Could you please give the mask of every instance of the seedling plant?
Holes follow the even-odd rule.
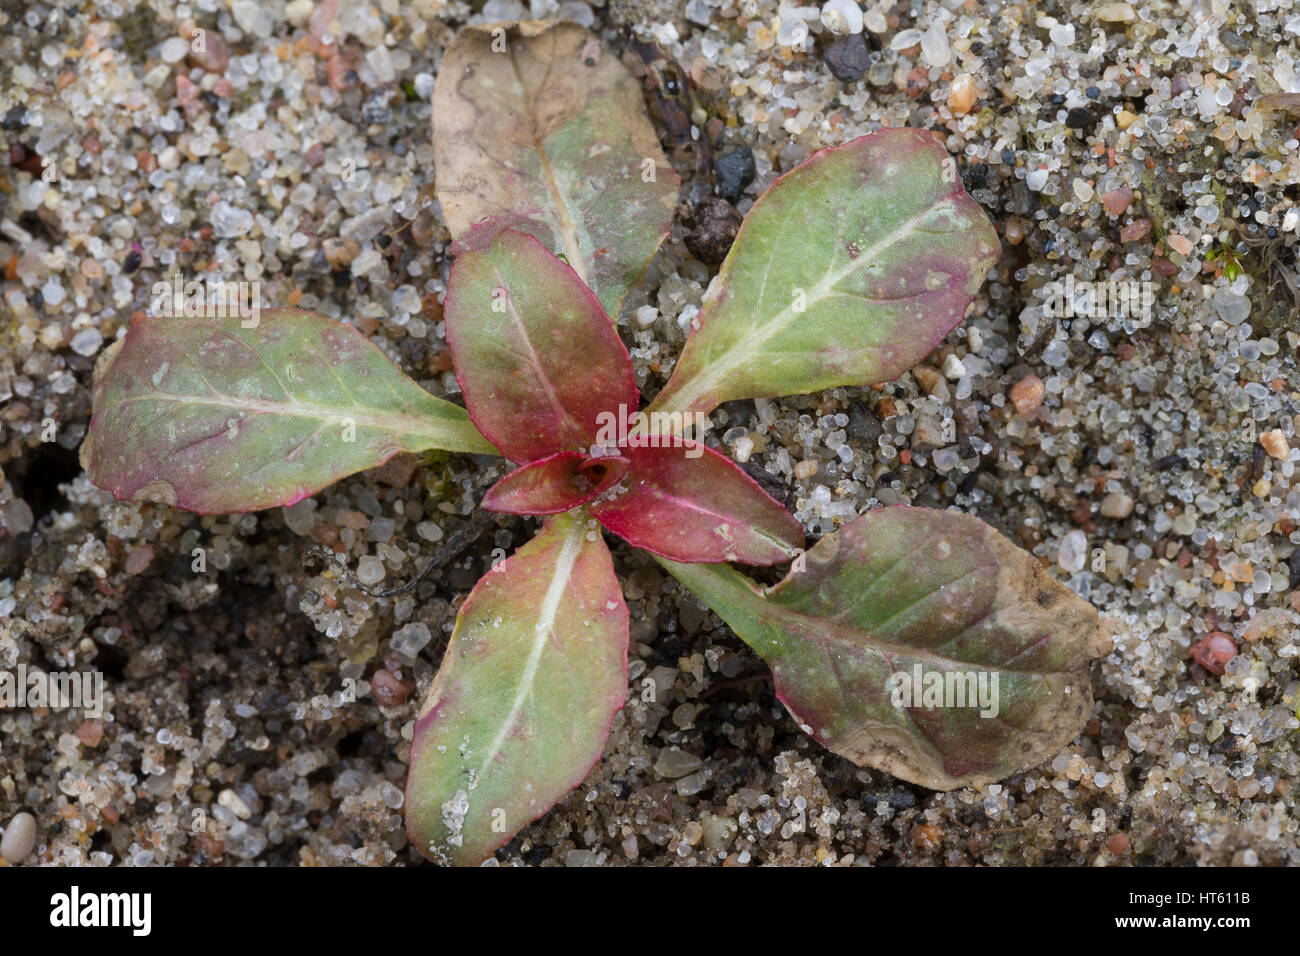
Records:
[[[482,577],[462,603],[447,650],[414,727],[405,807],[411,840],[430,859],[466,865],[482,861],[581,782],[597,761],[626,694],[629,617],[604,532],[650,554],[769,663],[777,694],[805,732],[836,753],[930,788],[991,782],[1044,760],[1075,735],[1092,711],[1087,663],[1105,648],[1094,611],[987,524],[964,513],[897,506],[866,512],[805,549],[801,524],[728,457],[708,445],[699,426],[720,403],[888,382],[918,364],[957,325],[999,253],[996,236],[937,135],[916,129],[883,129],[820,152],[773,183],[753,205],[694,319],[667,384],[644,406],[615,318],[670,229],[680,187],[645,116],[638,86],[620,63],[576,24],[546,21],[465,29],[444,56],[433,99],[437,193],[455,241],[445,300],[445,333],[465,408],[427,394],[354,327],[301,309],[268,309],[252,327],[238,318],[148,316],[134,323],[100,363],[83,461],[94,482],[118,496],[205,513],[241,512],[288,505],[399,453],[432,450],[505,457],[514,467],[483,495],[483,509],[541,518],[538,534]],[[992,677],[999,694],[995,713],[921,693],[975,676]],[[791,570],[776,586],[763,587],[732,565],[769,566],[788,562]],[[920,683],[900,704],[900,674]]]

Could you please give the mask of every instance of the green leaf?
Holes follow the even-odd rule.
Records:
[[[818,153],[770,186],[748,214],[716,280],[710,286],[673,375],[650,410],[708,412],[727,400],[807,393],[837,386],[871,384],[893,379],[922,360],[960,320],[999,252],[998,238],[983,211],[964,191],[953,161],[934,134],[916,129],[884,129]]]
[[[595,37],[571,21],[534,21],[465,27],[445,53],[433,94],[433,135],[437,195],[454,238],[459,240],[480,220],[528,233],[565,258],[591,288],[613,318],[629,288],[638,281],[670,227],[680,185],[646,116],[639,86],[613,54],[603,50]]]
[[[941,789],[992,782],[1043,762],[1076,735],[1093,712],[1088,662],[1110,649],[1110,641],[1097,622],[1097,611],[1047,574],[1038,561],[978,519],[961,513],[898,506],[867,513],[820,540],[806,555],[806,565],[766,592],[729,566],[660,562],[722,617],[772,667],[777,695],[805,731],[837,754],[925,787]],[[901,674],[912,684],[920,669],[920,698],[905,698]],[[936,680],[954,685],[952,696],[925,697]]]
[[[477,864],[580,783],[599,758],[614,717],[624,704],[629,624],[610,556],[594,520],[579,510],[548,519],[537,537],[481,579],[462,606],[448,649],[415,727],[407,789],[407,826],[412,841],[429,859],[461,865]]]
[[[497,453],[476,430],[463,409],[425,393],[355,328],[311,312],[293,309],[262,310],[256,327],[244,328],[240,317],[147,317],[133,324],[124,338],[113,344],[96,366],[92,423],[81,451],[82,464],[94,482],[120,499],[151,500],[202,513],[246,512],[296,502],[347,475],[381,464],[397,453],[437,448],[462,452]]]

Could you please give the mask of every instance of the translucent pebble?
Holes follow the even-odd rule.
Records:
[[[1066,48],[1075,42],[1075,30],[1073,24],[1068,24],[1056,23],[1049,31],[1049,37],[1052,42]]]
[[[418,622],[411,622],[394,631],[390,640],[390,647],[394,652],[405,656],[413,660],[430,641],[432,637],[430,630],[425,624]]]
[[[375,556],[367,556],[360,559],[357,566],[356,577],[363,584],[369,586],[376,585],[384,579],[386,571],[382,560]]]
[[[42,296],[46,305],[56,306],[64,300],[66,294],[63,287],[57,278],[52,277],[41,287]]]
[[[946,473],[957,467],[960,461],[957,449],[949,447],[936,450],[932,456],[932,462],[937,472]]]
[[[188,52],[188,45],[185,39],[178,37],[171,37],[161,44],[159,55],[164,63],[177,63],[184,59]]]
[[[1065,340],[1058,338],[1049,343],[1042,353],[1042,361],[1046,364],[1055,368],[1065,365],[1068,360],[1068,349]]]
[[[103,336],[97,328],[91,327],[79,331],[73,337],[70,343],[71,349],[78,354],[84,356],[92,356],[99,350],[103,342]]]
[[[821,8],[820,18],[823,25],[834,34],[840,35],[861,33],[864,21],[862,10],[855,0],[829,0]]]
[[[913,28],[909,28],[901,31],[894,36],[890,43],[890,49],[894,51],[900,51],[918,45],[921,41],[921,31]]]
[[[211,217],[213,230],[221,238],[231,238],[247,234],[252,228],[254,222],[252,214],[247,211],[234,206],[225,200],[220,200],[212,209]]]
[[[921,35],[922,58],[931,66],[938,67],[946,65],[950,61],[951,54],[946,31],[944,25],[941,21],[937,20]]]
[[[703,0],[688,0],[684,10],[686,18],[692,22],[704,26],[709,25],[711,18],[711,11],[708,3]]]
[[[1064,570],[1071,573],[1081,572],[1084,568],[1088,550],[1087,538],[1083,531],[1076,529],[1064,535],[1058,547],[1058,564]]]

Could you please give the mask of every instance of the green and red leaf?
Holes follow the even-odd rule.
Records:
[[[645,113],[640,87],[614,55],[602,49],[597,38],[571,21],[534,21],[465,27],[444,54],[433,96],[433,139],[438,196],[454,238],[462,241],[460,248],[474,248],[474,242],[464,238],[474,224],[487,220],[493,228],[510,227],[537,237],[548,248],[562,254],[595,293],[609,314],[615,316],[628,289],[639,279],[670,227],[680,184]]]
[[[923,359],[960,320],[999,252],[997,236],[980,206],[964,191],[954,163],[935,134],[918,129],[884,129],[816,154],[776,182],[758,200],[746,218],[716,280],[709,289],[675,370],[650,410],[707,412],[728,400],[812,392],[838,386],[873,384],[893,379]]]
[[[777,694],[804,730],[835,753],[923,786],[939,789],[992,782],[1043,762],[1076,736],[1093,712],[1088,663],[1111,647],[1094,609],[1046,573],[1040,562],[976,518],[959,513],[897,506],[869,512],[822,539],[805,555],[806,566],[766,591],[728,566],[664,563],[668,570],[708,604],[772,666]],[[997,687],[997,703],[964,707],[955,695],[933,708],[931,700],[901,696],[903,682],[891,675],[915,676],[919,666],[925,687],[932,673],[966,691],[983,673],[990,698]]]
[[[412,842],[431,860],[461,865],[477,864],[579,784],[599,758],[614,717],[624,704],[629,623],[610,555],[594,521],[581,510],[549,518],[535,538],[479,581],[462,607],[448,648],[415,727],[406,797],[407,826]]]
[[[581,453],[565,452],[523,466],[508,474],[490,488],[480,504],[487,510],[526,515],[548,515],[567,511],[589,501],[621,480],[627,473],[630,463],[627,458],[619,456],[588,458]]]
[[[81,451],[82,463],[94,482],[120,499],[151,500],[202,513],[242,512],[291,504],[354,472],[380,465],[395,454],[433,449],[496,454],[496,449],[478,433],[463,409],[427,394],[355,328],[314,313],[293,309],[263,310],[255,327],[245,329],[240,317],[147,317],[132,324],[125,337],[112,345],[96,367],[92,423]]]
[[[674,560],[686,562],[714,562],[737,561],[758,566],[784,562],[804,541],[799,523],[734,463],[700,443],[691,442],[687,447],[643,446],[630,445],[621,450],[632,464],[624,484],[598,497],[589,507],[601,524],[633,545]]]
[[[561,451],[586,451],[594,444],[606,417],[635,414],[639,398],[628,353],[604,310],[576,273],[527,234],[503,229],[481,248],[463,253],[452,266],[445,306],[447,340],[470,417],[509,459],[521,463],[535,461]]]

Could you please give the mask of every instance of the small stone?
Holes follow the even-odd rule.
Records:
[[[696,227],[682,239],[687,248],[696,259],[714,265],[720,264],[731,248],[742,222],[742,216],[728,201],[718,196],[705,197],[696,210]]]
[[[1100,198],[1104,208],[1109,215],[1118,216],[1127,210],[1133,198],[1133,190],[1128,187],[1122,187],[1103,194]]]
[[[964,377],[967,373],[966,367],[955,354],[950,353],[943,362],[943,374],[950,380],[955,381]]]
[[[4,830],[3,837],[0,841],[0,857],[11,863],[19,863],[29,855],[34,848],[36,840],[36,821],[30,813],[20,812],[14,816]]]
[[[963,115],[969,112],[976,102],[976,89],[973,77],[967,73],[962,73],[952,80],[948,100],[948,105],[957,115]]]
[[[1140,218],[1125,224],[1120,231],[1120,242],[1131,242],[1140,240],[1144,238],[1149,234],[1151,226],[1150,221],[1145,218]]]
[[[1250,799],[1255,797],[1259,792],[1261,788],[1260,782],[1256,779],[1250,778],[1240,782],[1237,787],[1237,793],[1240,798],[1245,799]]]
[[[1237,647],[1231,636],[1221,631],[1214,631],[1191,648],[1191,655],[1196,663],[1209,672],[1219,675],[1224,673],[1226,664],[1237,654]]]
[[[30,531],[34,523],[34,516],[30,506],[23,498],[14,498],[0,510],[0,525],[12,535],[20,535]]]
[[[870,65],[870,52],[861,33],[855,33],[836,40],[827,47],[823,55],[823,60],[836,79],[843,83],[855,83],[860,80]]]
[[[1098,6],[1094,12],[1097,19],[1106,22],[1124,22],[1133,20],[1136,16],[1133,8],[1127,3],[1105,3]]]
[[[135,548],[129,552],[125,562],[125,570],[128,575],[138,575],[148,568],[155,554],[155,549],[150,545]]]
[[[252,814],[252,810],[244,800],[231,789],[224,789],[218,794],[217,803],[228,810],[241,820],[247,820]]]
[[[1026,420],[1033,420],[1038,413],[1045,390],[1044,384],[1040,378],[1032,374],[1024,377],[1010,390],[1010,398],[1018,414]]]
[[[716,182],[716,194],[730,203],[737,202],[745,189],[753,180],[756,172],[755,162],[751,148],[742,145],[725,150],[715,158],[713,165]]]
[[[924,365],[919,365],[911,371],[917,382],[927,394],[933,394],[942,381],[940,373],[931,367]]]
[[[1068,110],[1065,123],[1068,128],[1084,131],[1090,131],[1096,123],[1096,118],[1092,111],[1085,107],[1076,107]]]
[[[942,20],[936,18],[927,30],[922,33],[921,40],[921,50],[923,59],[932,67],[941,67],[946,65],[952,57],[946,31]]]
[[[862,32],[864,19],[861,8],[855,0],[829,0],[821,8],[820,17],[822,24],[832,33],[837,35],[858,34]]]
[[[683,777],[699,769],[702,765],[702,761],[698,756],[675,748],[668,747],[661,750],[655,764],[654,769],[659,776],[666,779],[675,779]]]
[[[99,721],[85,720],[79,726],[76,732],[77,739],[85,746],[91,748],[97,747],[104,735],[103,725]]]
[[[1108,837],[1107,842],[1107,848],[1112,854],[1119,855],[1128,851],[1130,844],[1130,839],[1127,834],[1121,833],[1116,833]]]
[[[816,460],[810,459],[803,459],[794,466],[794,474],[797,479],[807,479],[813,477],[817,472],[820,466]]]
[[[172,64],[177,63],[186,57],[190,45],[181,37],[170,37],[162,43],[160,49],[160,58],[166,63]]]
[[[381,668],[375,672],[370,681],[372,690],[376,700],[381,706],[397,706],[404,702],[415,689],[414,683],[408,679],[400,679],[389,670]]]
[[[224,849],[233,855],[243,859],[253,859],[262,853],[268,845],[268,839],[265,831],[258,827],[250,826],[242,821],[238,821],[230,827],[224,842]]]
[[[103,337],[98,328],[92,327],[78,331],[71,340],[70,348],[79,355],[90,357],[99,350],[103,343]]]
[[[374,586],[381,582],[387,573],[383,561],[375,556],[365,556],[359,560],[356,572],[356,579],[366,586]]]
[[[390,639],[390,650],[413,661],[432,638],[431,631],[425,624],[418,622],[411,622],[394,631]]]
[[[1064,535],[1058,547],[1058,565],[1064,570],[1070,573],[1080,573],[1084,568],[1088,552],[1088,545],[1086,536],[1082,530],[1074,530]]]
[[[1127,110],[1121,110],[1116,116],[1116,125],[1122,130],[1126,130],[1138,119],[1137,115]]]
[[[1272,458],[1285,462],[1289,458],[1290,450],[1289,444],[1285,436],[1280,430],[1275,429],[1260,434],[1259,443]]]
[[[874,33],[883,35],[888,29],[887,14],[891,7],[889,0],[882,0],[864,12],[864,27]]]
[[[246,210],[240,208],[223,199],[216,203],[212,210],[211,217],[212,228],[216,235],[222,238],[234,238],[247,234],[252,228],[254,224],[254,216]]]
[[[197,36],[193,38],[188,46],[188,62],[208,72],[218,76],[224,74],[230,59],[229,49],[219,33],[214,30],[205,30],[202,35],[202,44],[196,44]],[[196,50],[195,45],[200,45],[203,49]]]
[[[1114,519],[1123,519],[1130,515],[1134,506],[1134,500],[1129,496],[1120,492],[1112,492],[1105,495],[1101,503],[1100,510],[1103,517]]]
[[[1075,41],[1075,29],[1073,24],[1065,23],[1056,23],[1049,30],[1049,39],[1054,43],[1063,47],[1070,47]]]
[[[292,0],[285,8],[286,19],[293,27],[302,27],[308,20],[316,6],[313,0]]]
[[[282,515],[287,527],[296,534],[304,536],[310,534],[316,524],[316,501],[311,498],[306,498],[290,506],[282,508]]]
[[[333,269],[341,269],[350,265],[357,257],[360,252],[360,245],[356,240],[331,237],[323,241],[321,245],[326,259]]]

